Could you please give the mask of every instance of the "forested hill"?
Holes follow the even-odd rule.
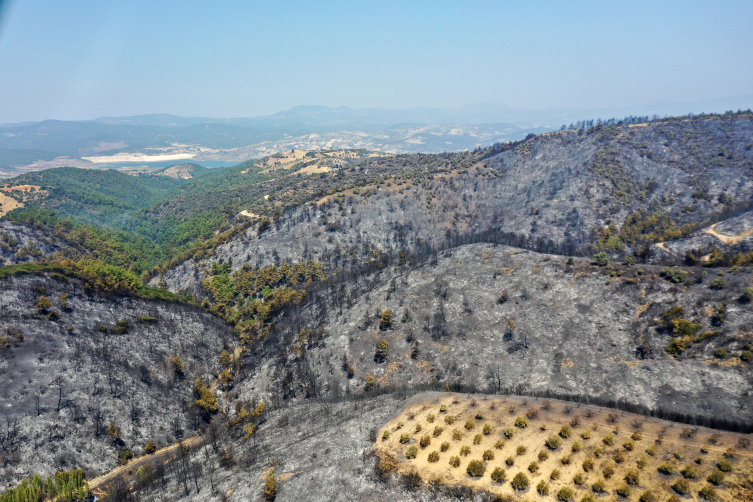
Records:
[[[325,227],[343,223],[328,239],[352,239],[351,225],[376,225],[383,229],[372,233],[375,242],[385,242],[397,223],[409,235],[438,247],[446,246],[453,238],[492,229],[516,235],[530,242],[551,242],[568,253],[587,254],[599,251],[648,258],[658,254],[654,244],[692,237],[709,226],[749,210],[753,159],[753,119],[749,111],[722,115],[668,118],[642,123],[620,121],[532,136],[525,140],[467,152],[426,155],[375,156],[361,151],[297,154],[293,152],[210,172],[190,180],[156,175],[130,176],[111,171],[88,171],[66,168],[24,175],[11,182],[40,185],[47,192],[26,203],[26,208],[53,210],[56,217],[124,231],[139,239],[147,239],[162,250],[167,261],[214,238],[216,232],[251,223],[251,214],[278,220],[298,213],[306,202],[335,203],[343,218],[329,210]],[[392,196],[385,213],[354,216],[347,210],[357,201],[377,200]],[[28,213],[18,209],[8,216],[20,222],[28,221]],[[713,246],[730,247],[721,240],[697,251],[707,255]],[[308,246],[318,247],[316,234]]]

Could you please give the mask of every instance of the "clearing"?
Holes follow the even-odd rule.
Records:
[[[46,195],[47,191],[42,191],[40,186],[30,185],[21,185],[17,186],[0,188],[0,217],[17,208],[24,207],[23,201],[24,201],[28,198],[32,198],[38,194],[41,195]],[[8,194],[12,193],[17,192],[21,197],[22,201],[17,200]]]
[[[563,488],[573,490],[575,500],[614,494],[609,500],[637,500],[649,490],[662,502],[675,495],[687,500],[702,500],[713,493],[716,500],[753,500],[753,456],[748,435],[695,427],[598,406],[577,404],[553,399],[434,393],[420,395],[410,400],[396,417],[379,430],[373,450],[381,459],[382,471],[395,471],[403,475],[415,473],[424,481],[441,483],[449,486],[463,485],[504,497],[524,494],[539,497],[537,487],[546,485],[547,500],[555,499]],[[521,472],[530,480],[528,489],[515,491],[510,482]],[[467,472],[471,461],[481,461],[483,474],[474,478]],[[500,475],[495,482],[491,474],[496,470]]]

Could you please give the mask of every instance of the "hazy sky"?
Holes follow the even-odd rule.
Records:
[[[50,118],[89,119],[104,115],[170,113],[187,116],[237,117],[267,114],[298,105],[405,108],[419,106],[457,107],[469,103],[490,102],[525,108],[599,108],[700,101],[753,94],[753,0],[737,1],[512,1],[286,2],[101,1],[0,0],[0,123]]]

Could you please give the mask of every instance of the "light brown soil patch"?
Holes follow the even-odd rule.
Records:
[[[377,440],[372,449],[382,458],[392,457],[396,460],[396,470],[402,474],[417,472],[424,482],[440,482],[450,486],[465,485],[480,491],[533,499],[556,500],[556,494],[564,486],[570,486],[576,493],[575,500],[581,500],[596,480],[603,480],[608,496],[598,500],[618,500],[616,489],[625,484],[624,476],[631,469],[639,473],[640,484],[632,487],[629,500],[637,500],[646,489],[651,489],[664,502],[673,492],[671,486],[683,476],[679,473],[687,465],[693,466],[699,473],[697,479],[690,479],[691,495],[682,500],[699,500],[698,491],[708,484],[706,478],[717,469],[716,465],[730,448],[735,449],[732,472],[726,473],[725,485],[715,488],[720,500],[739,500],[740,486],[753,470],[753,452],[750,446],[740,447],[750,436],[695,427],[687,438],[682,434],[692,430],[689,426],[611,409],[552,400],[507,396],[486,396],[443,393],[411,400],[399,414],[378,431]],[[480,460],[488,449],[495,457],[485,462],[486,470],[480,478],[471,478],[465,470],[471,460]],[[522,471],[530,479],[530,487],[525,493],[515,493],[509,482]],[[548,449],[544,443],[549,436],[557,436],[563,426],[571,428],[570,436],[561,440],[561,445],[555,450]],[[538,417],[528,419],[528,427],[515,427],[516,417],[526,417],[527,410],[536,410]],[[658,473],[658,465],[669,461],[675,465],[675,474],[667,476]],[[492,481],[490,475],[497,466],[506,472],[506,481],[500,484]],[[536,485],[543,480],[549,483],[549,495],[543,498],[536,493]],[[406,451],[414,445],[418,451],[415,459],[406,458]],[[583,463],[588,457],[595,465],[590,472],[584,472]],[[606,479],[602,470],[608,465],[614,468],[614,475]],[[420,439],[428,434],[431,443],[423,449],[419,444]],[[460,467],[452,467],[448,461],[455,456],[460,458]],[[578,486],[572,480],[578,474],[584,475],[584,483]],[[428,462],[431,451],[440,454],[437,462]],[[468,419],[476,422],[472,431],[463,427]],[[470,447],[470,456],[460,456],[462,446]],[[528,467],[534,460],[540,466],[533,474]],[[561,473],[558,480],[549,477],[555,468]],[[463,435],[461,440],[452,439],[455,429]],[[602,441],[609,435],[615,440],[611,446]],[[408,434],[408,443],[400,444],[401,434]],[[493,428],[488,435],[483,434],[485,423]],[[512,439],[504,436],[505,428],[513,431]],[[615,463],[615,454],[625,456],[621,463]],[[549,457],[541,461],[538,454],[544,450]],[[455,417],[454,425],[445,422],[448,416]],[[446,441],[450,447],[443,453],[440,447]],[[527,449],[521,455],[516,451],[520,445]],[[576,442],[582,447],[578,452],[572,452]],[[513,458],[513,466],[506,465],[506,458]],[[473,444],[477,433],[481,436],[479,444]],[[435,427],[443,427],[442,431],[434,436]],[[635,440],[630,438],[636,430],[640,435]],[[383,439],[384,430],[390,432],[388,439]],[[503,442],[501,449],[494,446],[497,441]],[[571,458],[568,464],[563,464],[563,457]],[[642,468],[637,465],[639,460],[645,463]],[[591,438],[583,438],[587,430]],[[654,448],[653,456],[646,451]],[[447,411],[439,411],[443,404]],[[699,451],[707,447],[707,454]]]
[[[717,232],[715,228],[718,224],[717,223],[703,230],[703,232],[707,233],[715,237],[726,244],[731,245],[736,244],[747,237],[753,236],[753,228],[747,230],[741,233],[731,236],[723,234]]]
[[[640,318],[645,312],[651,306],[653,302],[651,303],[637,306],[636,309],[636,319]]]
[[[239,214],[250,218],[260,218],[260,215],[250,212],[246,210],[244,210],[239,213]]]
[[[15,192],[21,194],[23,200],[33,196],[37,192],[42,195],[46,195],[47,191],[41,191],[41,186],[29,185],[20,185],[18,186],[0,188],[0,217],[17,208],[25,207],[24,206],[23,202],[19,202],[8,194]],[[33,188],[35,192],[31,192]]]
[[[316,165],[311,165],[304,168],[296,172],[303,174],[314,174],[330,172],[330,168],[326,166],[322,166],[318,164],[314,164]]]

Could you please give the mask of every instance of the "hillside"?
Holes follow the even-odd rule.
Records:
[[[14,413],[2,437],[16,443],[3,456],[8,487],[33,473],[80,466],[101,495],[113,500],[260,500],[271,468],[279,485],[278,500],[295,500],[304,489],[322,499],[450,500],[469,496],[470,483],[432,484],[432,473],[412,477],[401,456],[409,445],[384,444],[400,463],[387,477],[372,449],[386,423],[391,430],[408,397],[426,389],[521,397],[539,404],[552,398],[675,422],[677,429],[703,426],[726,432],[725,440],[752,432],[753,258],[750,254],[753,122],[749,113],[582,126],[468,152],[431,155],[382,155],[366,150],[289,151],[229,168],[204,171],[177,165],[168,175],[83,172],[76,169],[42,171],[12,181],[39,186],[0,223],[2,262],[21,264],[0,268],[0,319],[5,339],[0,369]],[[749,473],[742,468],[718,493],[745,499]],[[157,450],[114,472],[120,449],[140,454],[151,439]],[[120,435],[98,430],[94,415],[120,429]],[[44,395],[39,392],[46,377],[58,379]],[[176,448],[176,427],[190,442]],[[739,459],[748,459],[749,447],[741,442]],[[665,492],[669,479],[650,480]],[[559,490],[567,482],[548,481]]]
[[[478,395],[439,394],[417,395],[407,402],[401,413],[379,431],[373,448],[381,459],[380,466],[388,474],[394,468],[406,476],[417,475],[433,483],[489,492],[508,499],[525,494],[555,497],[559,500],[593,500],[613,494],[625,499],[660,500],[680,495],[693,500],[745,498],[746,476],[753,468],[750,452],[735,451],[750,441],[746,436],[696,428],[678,428],[674,423],[587,405],[581,406],[566,402],[505,396],[501,398]]]
[[[93,290],[80,281],[54,273],[38,275],[20,275],[0,280],[0,355],[3,361],[0,406],[3,410],[3,422],[0,426],[0,467],[4,490],[33,473],[48,475],[58,469],[83,468],[87,478],[116,466],[120,449],[139,454],[149,440],[160,447],[193,434],[200,420],[196,407],[192,407],[194,378],[203,376],[208,382],[219,367],[217,357],[225,340],[231,339],[233,331],[221,321],[195,307],[178,303],[153,301]],[[37,308],[41,297],[50,299],[50,307]],[[117,436],[107,429],[112,421],[119,430]],[[176,356],[183,360],[180,372],[173,361]]]

